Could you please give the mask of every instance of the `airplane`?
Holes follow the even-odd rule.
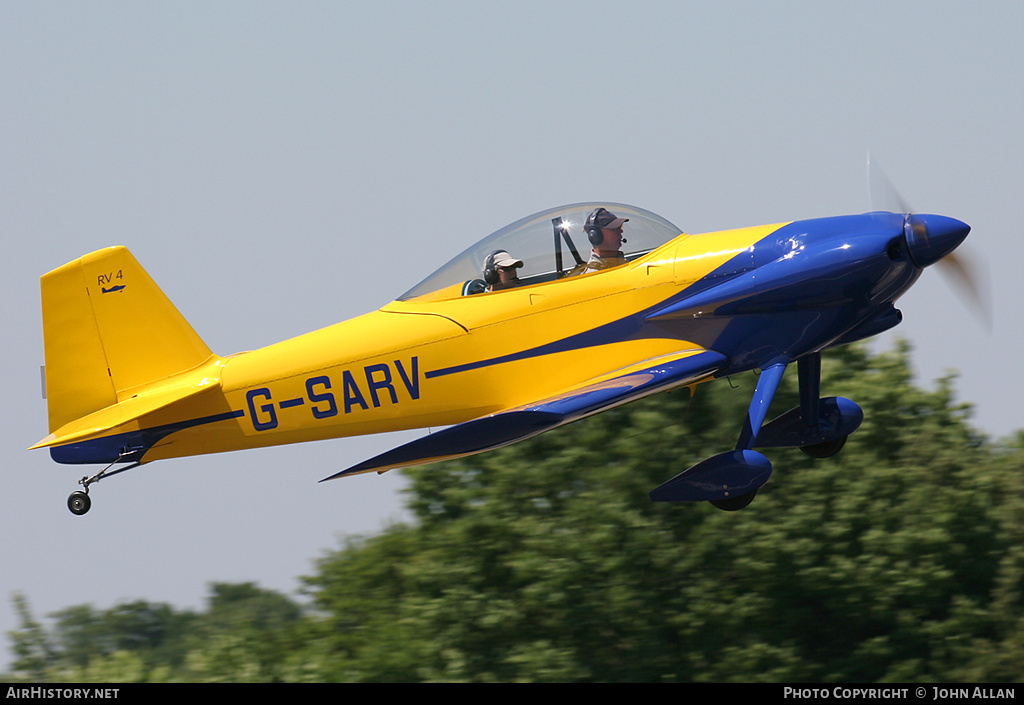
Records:
[[[224,356],[214,354],[124,246],[94,251],[40,277],[49,434],[31,448],[47,448],[56,463],[105,465],[68,498],[68,508],[78,516],[90,510],[89,487],[104,478],[156,460],[400,430],[441,428],[320,480],[431,463],[492,450],[663,390],[696,386],[750,370],[760,373],[736,446],[688,468],[649,492],[656,502],[707,502],[727,512],[745,508],[772,474],[772,463],[758,448],[798,447],[815,458],[834,456],[862,422],[863,412],[853,400],[821,396],[821,358],[823,351],[887,331],[903,320],[894,302],[932,265],[950,256],[971,231],[969,225],[947,216],[879,211],[689,235],[653,212],[620,203],[594,202],[552,208],[521,219],[474,244],[397,299],[370,313],[260,349]],[[623,241],[616,266],[578,274],[606,235],[593,218],[602,210],[613,217]],[[796,363],[800,405],[766,423],[767,412],[785,370]],[[498,290],[495,266],[482,274],[482,264],[496,253],[513,260],[519,286]]]

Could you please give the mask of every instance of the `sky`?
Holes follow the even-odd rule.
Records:
[[[973,424],[996,439],[1024,427],[1016,400],[1024,395],[1024,379],[1011,364],[1024,342],[1018,311],[1024,284],[1016,266],[1024,253],[1020,211],[1024,186],[1023,2],[586,2],[398,1],[346,2],[66,2],[11,0],[0,4],[0,234],[4,247],[0,452],[4,481],[0,507],[0,633],[18,626],[10,596],[23,593],[37,618],[83,602],[102,609],[136,598],[202,609],[211,582],[251,582],[295,596],[300,577],[349,537],[371,535],[408,518],[402,474],[365,475],[318,485],[318,480],[419,435],[409,432],[153,463],[93,485],[91,513],[73,517],[64,501],[89,468],[56,465],[45,451],[25,450],[48,433],[39,369],[43,359],[38,276],[108,244],[126,245],[214,351],[223,355],[267,345],[383,306],[476,240],[528,214],[571,202],[608,200],[652,210],[690,233],[869,211],[868,153],[914,210],[958,217],[974,228],[961,250],[977,265],[991,305],[989,323],[933,268],[899,302],[905,321],[874,344],[881,351],[906,338],[920,385],[956,370],[958,398],[974,405]]]

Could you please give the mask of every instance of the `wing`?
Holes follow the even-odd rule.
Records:
[[[349,475],[393,469],[467,456],[511,444],[559,426],[666,389],[695,383],[708,377],[726,365],[727,357],[715,351],[698,349],[686,351],[641,362],[573,387],[557,395],[535,403],[510,409],[453,426],[410,442],[326,478],[320,482]]]

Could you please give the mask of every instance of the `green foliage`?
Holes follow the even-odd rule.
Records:
[[[44,678],[47,668],[54,658],[54,650],[49,637],[41,624],[32,617],[27,598],[21,594],[14,594],[13,599],[14,606],[20,620],[21,628],[10,633],[15,669],[26,676],[28,680],[39,681]]]
[[[88,605],[71,606],[52,615],[55,625],[49,633],[30,615],[25,597],[15,596],[22,628],[10,634],[15,646],[14,675],[31,681],[78,682],[161,682],[173,680],[195,682],[268,681],[280,679],[280,654],[296,647],[291,635],[301,624],[302,608],[285,596],[259,588],[252,583],[234,584],[212,583],[210,605],[205,613],[180,612],[167,605],[140,601],[119,604],[107,610],[97,610]]]
[[[854,398],[865,410],[865,423],[836,458],[815,461],[794,450],[768,451],[776,472],[749,508],[729,514],[705,504],[652,504],[647,492],[688,466],[734,445],[756,380],[753,375],[700,387],[693,398],[684,390],[658,395],[494,452],[410,471],[409,506],[416,520],[368,538],[350,540],[317,561],[314,574],[304,579],[311,609],[304,613],[292,599],[250,585],[215,585],[205,613],[179,613],[163,605],[132,603],[101,612],[85,605],[62,610],[50,633],[31,617],[25,598],[15,598],[23,626],[12,634],[16,676],[30,679],[245,681],[718,681],[899,682],[1020,681],[1024,675],[1024,435],[996,444],[970,428],[968,406],[955,402],[952,376],[925,390],[913,382],[906,346],[876,356],[856,345],[826,354],[822,382],[827,394]],[[776,415],[798,404],[794,371],[787,373],[771,411]]]

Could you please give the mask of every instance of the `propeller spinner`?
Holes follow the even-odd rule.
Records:
[[[954,253],[970,232],[970,226],[956,219],[944,216],[915,214],[868,154],[868,181],[872,210],[903,213],[905,237],[910,256],[915,265],[922,268],[937,264],[948,281],[985,322],[986,326],[990,325],[991,317],[986,298],[982,293],[983,277],[979,275],[977,266],[962,251]]]

